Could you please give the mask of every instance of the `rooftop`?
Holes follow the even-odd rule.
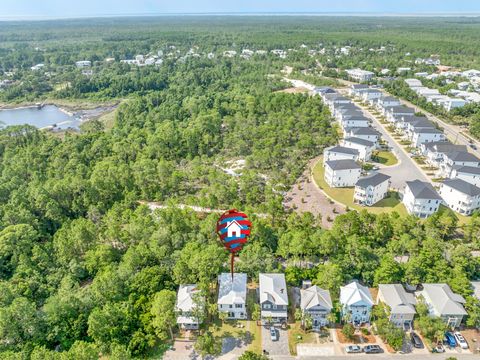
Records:
[[[234,273],[233,280],[230,273],[223,273],[218,276],[219,287],[218,300],[218,304],[236,304],[234,303],[243,304],[246,302],[247,284],[247,275],[244,273]]]
[[[379,284],[379,293],[381,293],[385,303],[387,305],[391,308],[392,313],[401,314],[415,314],[416,312],[414,305],[416,305],[416,300],[413,294],[406,292],[404,288],[401,284]]]
[[[267,274],[261,273],[259,276],[259,287],[260,303],[267,301],[271,302],[277,305],[288,305],[288,297],[286,283],[284,274]]]
[[[373,186],[373,187],[377,186],[382,183],[389,180],[391,177],[387,175],[380,173],[375,173],[375,174],[359,179],[355,185],[356,186],[363,188],[367,188],[369,186]]]
[[[349,159],[344,159],[346,160],[338,160],[326,161],[325,164],[333,170],[340,170],[357,169],[361,169],[361,167],[358,163],[354,161]]]
[[[430,303],[436,311],[436,312],[440,314],[457,315],[467,315],[467,314],[462,304],[465,304],[465,299],[461,296],[452,292],[451,288],[446,284],[423,284],[423,292],[427,295],[430,300]]]
[[[328,290],[325,290],[315,285],[310,287],[306,289],[302,289],[300,292],[301,298],[301,302],[300,307],[307,310],[314,307],[319,306],[332,310],[333,306],[330,294]]]
[[[431,184],[427,182],[423,182],[419,180],[415,180],[411,181],[406,181],[406,185],[410,190],[416,199],[429,199],[440,200],[442,199],[438,194]]]
[[[447,186],[456,190],[464,194],[471,196],[475,196],[480,195],[480,188],[461,179],[455,178],[457,179],[448,179],[444,181],[443,180],[443,185]]]
[[[326,151],[340,153],[348,154],[353,155],[358,155],[359,153],[360,152],[356,149],[341,146],[337,145],[330,148],[327,148]]]
[[[349,142],[361,145],[368,147],[374,147],[375,145],[373,142],[363,139],[355,137],[349,137],[344,139],[345,142]]]

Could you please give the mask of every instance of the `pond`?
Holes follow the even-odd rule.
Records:
[[[40,129],[50,127],[57,129],[66,129],[71,128],[78,129],[81,122],[81,119],[64,111],[54,105],[46,105],[40,108],[38,107],[28,107],[9,109],[0,110],[0,129],[10,125],[21,125],[28,124],[36,127]]]

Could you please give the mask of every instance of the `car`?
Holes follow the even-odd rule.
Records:
[[[410,335],[411,340],[412,344],[415,348],[423,348],[423,344],[420,338],[416,333],[412,331]]]
[[[278,335],[276,329],[273,327],[271,327],[270,330],[270,336],[272,341],[278,341]]]
[[[445,349],[441,343],[438,343],[432,350],[432,352],[437,353],[444,353],[445,351]]]
[[[356,345],[345,346],[345,352],[348,353],[360,353],[362,352],[362,348],[360,346]]]
[[[459,346],[463,349],[468,349],[469,347],[467,342],[461,333],[457,331],[454,334],[455,339]]]
[[[445,335],[444,343],[448,345],[450,347],[456,347],[457,344],[454,335],[450,332],[446,332]]]
[[[477,146],[473,144],[468,145],[470,146],[470,148],[474,149],[472,150],[477,150]]]
[[[368,345],[364,347],[363,350],[366,354],[370,354],[381,353],[383,352],[382,348],[378,345]]]

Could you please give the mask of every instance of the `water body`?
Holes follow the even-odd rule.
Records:
[[[56,129],[67,129],[69,128],[78,129],[81,122],[79,117],[66,113],[54,105],[46,105],[41,108],[33,107],[29,107],[10,109],[0,110],[0,129],[10,125],[22,125],[26,124],[34,126],[41,129],[42,128],[52,127]]]

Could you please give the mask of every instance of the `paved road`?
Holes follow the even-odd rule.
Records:
[[[364,359],[374,359],[383,360],[387,359],[391,360],[396,358],[400,358],[408,360],[424,360],[428,359],[437,360],[444,360],[450,357],[453,357],[458,360],[478,360],[480,355],[448,354],[421,354],[417,355],[407,354],[404,355],[400,354],[376,354],[372,355],[362,354],[349,354],[351,355],[337,356],[333,356],[323,357],[323,359],[350,360],[357,358]],[[295,359],[301,360],[305,360],[322,359],[322,357],[317,356],[313,357],[307,356],[302,356]]]
[[[420,167],[415,163],[413,159],[409,157],[406,151],[390,134],[374,115],[369,112],[365,107],[361,107],[365,116],[372,120],[374,128],[380,132],[383,138],[393,150],[393,152],[399,161],[399,164],[389,167],[382,168],[381,172],[387,175],[391,176],[391,187],[397,190],[403,190],[406,184],[406,181],[419,180],[431,182],[431,181]]]
[[[262,332],[262,349],[267,351],[271,357],[276,356],[284,356],[290,354],[288,343],[288,335],[287,330],[280,329],[279,327],[275,327],[278,337],[278,341],[272,341],[270,334],[270,327],[266,326],[262,326],[261,330]]]

